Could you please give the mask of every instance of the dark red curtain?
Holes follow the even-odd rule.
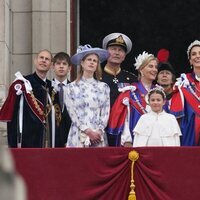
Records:
[[[18,172],[23,176],[27,185],[29,200],[72,200],[127,200],[130,189],[130,178],[131,162],[128,158],[128,154],[133,148],[65,148],[61,149],[12,149]],[[134,170],[135,188],[137,200],[194,200],[199,199],[200,193],[199,184],[200,186],[200,148],[196,147],[147,147],[145,148],[134,148],[139,154],[139,158],[136,162]]]

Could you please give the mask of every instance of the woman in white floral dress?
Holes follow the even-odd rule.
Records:
[[[100,63],[107,59],[109,54],[106,50],[98,48],[93,48],[89,45],[84,45],[86,46],[81,46],[77,49],[77,53],[71,57],[72,63],[80,66],[79,75],[75,81],[67,85],[65,92],[66,92],[65,99],[66,106],[72,121],[71,127],[68,136],[67,147],[100,147],[107,146],[107,139],[104,130],[107,125],[108,120],[110,111],[110,90],[109,86],[105,83],[99,81],[101,74],[101,70]]]

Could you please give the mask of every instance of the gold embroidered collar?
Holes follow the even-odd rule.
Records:
[[[108,68],[107,64],[104,68],[104,71],[109,74],[114,76],[118,75],[121,71],[121,68],[120,68],[115,72]]]

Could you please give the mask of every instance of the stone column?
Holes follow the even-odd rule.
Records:
[[[8,0],[0,0],[0,72],[1,70],[0,77],[0,107],[1,107],[7,95],[7,91],[10,80],[9,73],[10,75],[10,69],[9,67],[11,62],[10,57],[10,50],[11,52],[10,43],[10,15],[10,1]],[[0,144],[6,144],[6,137],[2,137],[5,136],[6,136],[6,124],[2,122],[0,122]]]
[[[60,51],[70,53],[70,42],[69,38],[70,30],[70,10],[71,0],[0,0],[0,71],[1,69],[0,78],[0,107],[7,96],[9,86],[15,78],[14,74],[19,70],[24,75],[30,74],[34,71],[33,62],[33,58],[37,52],[43,49],[48,49],[54,54]],[[0,138],[3,134],[6,135],[6,123],[0,122]],[[51,71],[47,77],[51,79],[54,75]],[[4,140],[0,139],[0,143]]]
[[[32,34],[33,54],[36,54],[39,50],[43,49],[47,49],[51,51],[53,55],[60,51],[68,52],[67,51],[67,43],[71,41],[67,41],[67,5],[70,5],[66,2],[70,0],[47,0],[43,1],[39,0],[32,0],[32,30],[33,30]],[[49,74],[49,78],[53,78],[53,74],[51,71]]]

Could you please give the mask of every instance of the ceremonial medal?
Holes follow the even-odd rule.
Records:
[[[117,84],[119,81],[116,76],[117,75],[121,72],[121,68],[120,67],[116,70],[117,69],[114,70],[110,70],[112,69],[107,66],[107,65],[104,67],[104,71],[109,74],[114,76],[113,80],[112,78],[113,82],[113,83]]]
[[[113,79],[113,81],[116,85],[119,81],[115,76]]]

